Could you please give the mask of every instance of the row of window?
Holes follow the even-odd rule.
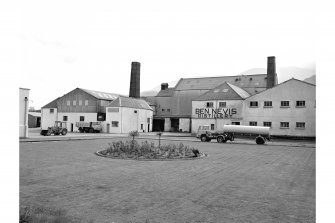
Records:
[[[67,100],[67,106],[71,106],[71,101],[69,100]],[[72,102],[73,106],[75,106],[77,105],[77,101],[75,100],[73,100],[73,104]],[[78,103],[79,106],[82,106],[82,100],[79,100]],[[88,106],[88,100],[85,100],[84,103],[85,106]]]
[[[117,121],[112,121],[112,127],[119,127],[119,122]],[[141,124],[141,130],[143,130],[143,124]]]
[[[289,122],[280,122],[280,128],[289,128]],[[305,128],[305,122],[296,122],[296,128]],[[272,127],[272,122],[263,122],[263,126],[268,127]],[[251,126],[257,126],[257,122],[255,121],[250,121],[249,124]]]
[[[172,111],[170,109],[166,109],[167,113],[168,112]],[[162,112],[165,112],[165,109],[162,109]]]
[[[281,101],[280,106],[283,107],[289,107],[290,105],[290,101]],[[305,101],[296,101],[296,107],[305,107]],[[258,107],[258,101],[250,101],[250,107]],[[264,101],[264,107],[272,107],[272,101]]]
[[[85,119],[85,117],[84,116],[80,116],[79,119],[79,121],[84,121]],[[68,116],[63,116],[63,121],[68,121]]]
[[[206,105],[206,107],[211,108],[213,108],[213,102],[207,102]],[[226,102],[219,102],[219,107],[226,107]]]

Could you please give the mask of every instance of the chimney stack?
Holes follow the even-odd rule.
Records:
[[[161,90],[169,89],[168,88],[168,83],[162,83],[161,86]]]
[[[274,56],[270,56],[269,58],[268,56],[267,67],[267,89],[270,88],[274,87],[277,83],[276,65],[276,64]]]
[[[129,97],[138,98],[140,98],[140,63],[138,62],[132,62],[131,67],[131,78],[130,82]]]

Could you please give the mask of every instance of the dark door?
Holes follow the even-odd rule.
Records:
[[[160,132],[164,131],[164,127],[165,121],[164,119],[153,119],[153,130],[151,131],[156,131]]]
[[[150,124],[148,124],[147,132],[150,132]]]
[[[110,133],[110,124],[108,122],[107,127],[107,133]]]
[[[73,123],[71,123],[71,132],[73,132]]]
[[[171,130],[174,132],[179,132],[179,119],[177,118],[171,118]]]

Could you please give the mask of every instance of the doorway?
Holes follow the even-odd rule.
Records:
[[[71,123],[71,132],[73,132],[73,123]]]
[[[107,127],[107,133],[110,133],[110,124],[108,122]]]
[[[153,130],[151,131],[163,132],[164,130],[165,120],[163,119],[153,119]]]
[[[179,118],[171,118],[171,131],[174,132],[179,132]]]

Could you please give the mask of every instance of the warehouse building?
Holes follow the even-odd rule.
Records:
[[[291,136],[316,137],[316,86],[312,84],[292,78],[272,88],[245,99],[243,106],[243,121],[244,125],[265,126],[271,127],[270,132],[271,135],[282,136]]]
[[[234,76],[209,77],[203,78],[181,78],[174,88],[169,88],[168,84],[162,83],[160,92],[154,97],[156,106],[156,113],[154,117],[153,127],[154,131],[174,131],[191,132],[192,126],[192,101],[195,100],[202,95],[224,83],[228,83],[237,87],[248,93],[249,95],[253,95],[275,86],[278,83],[277,78],[275,61],[275,57],[268,57],[267,66],[267,74],[242,75]]]
[[[42,107],[41,111],[42,129],[46,129],[51,126],[53,126],[55,121],[66,121],[67,125],[68,131],[73,132],[78,131],[78,128],[75,126],[76,122],[82,121],[89,122],[106,121],[106,106],[115,99],[120,96],[116,94],[97,91],[80,88],[76,88],[63,96],[56,99],[46,105]]]
[[[55,121],[63,121],[67,122],[67,129],[71,132],[76,132],[80,130],[76,126],[76,122],[101,122],[102,126],[102,132],[115,133],[127,133],[134,130],[141,132],[147,132],[152,131],[153,114],[153,110],[149,104],[140,98],[140,62],[132,62],[131,71],[131,75],[129,97],[127,97],[117,94],[77,88],[45,105],[41,110],[41,115],[42,129],[44,130],[51,126],[53,126]]]

